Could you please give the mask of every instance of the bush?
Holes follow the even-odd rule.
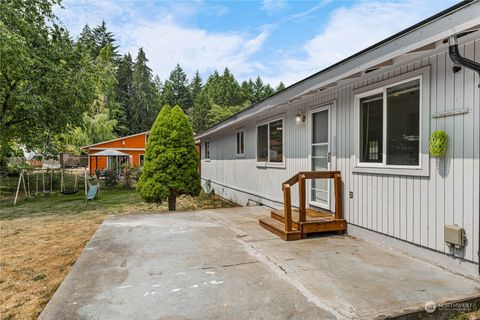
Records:
[[[110,187],[114,187],[116,186],[118,182],[117,171],[115,170],[106,170],[105,173],[105,186]]]
[[[141,197],[148,202],[161,202],[168,200],[169,210],[176,210],[176,197],[183,194],[197,196],[200,190],[199,161],[193,136],[193,131],[187,118],[179,106],[172,108],[168,105],[163,107],[151,129],[149,139],[146,148],[144,165],[142,170],[142,174],[137,185],[137,189]]]
[[[132,187],[138,180],[141,174],[141,172],[140,168],[127,163],[122,167],[124,170],[124,187],[127,188],[132,188]]]

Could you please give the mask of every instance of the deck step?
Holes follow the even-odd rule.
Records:
[[[297,240],[301,239],[301,232],[297,230],[293,230],[289,232],[285,232],[285,227],[283,223],[271,217],[265,217],[260,219],[259,220],[259,224],[264,228],[275,234],[284,240],[288,241]]]
[[[272,218],[278,221],[283,224],[285,223],[285,220],[283,210],[272,210],[271,213],[271,218]],[[300,230],[298,220],[298,213],[297,213],[296,217],[292,211],[292,228],[295,229]]]

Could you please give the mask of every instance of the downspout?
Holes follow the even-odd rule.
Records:
[[[461,56],[458,49],[458,44],[456,35],[451,35],[449,38],[449,54],[450,58],[455,65],[453,68],[454,73],[459,71],[460,70],[459,66],[462,66],[472,70],[480,74],[480,63],[477,62]],[[480,88],[480,82],[478,87]]]
[[[451,35],[449,38],[449,54],[450,58],[455,65],[453,68],[454,73],[460,70],[459,66],[465,67],[477,72],[480,77],[480,63],[474,61],[461,56],[458,50],[458,44],[456,35]],[[478,268],[478,272],[480,275],[480,249],[477,252],[479,261]],[[478,243],[480,248],[480,236],[479,235]],[[479,231],[480,229],[480,219],[479,221]],[[480,88],[480,82],[478,87]]]

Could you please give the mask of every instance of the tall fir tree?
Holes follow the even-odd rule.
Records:
[[[119,61],[116,73],[117,83],[118,81],[117,90],[117,100],[119,104],[119,109],[123,112],[123,117],[117,120],[120,127],[125,128],[124,132],[116,132],[120,135],[133,134],[133,129],[129,120],[132,118],[133,112],[131,102],[132,95],[133,75],[133,62],[130,53],[126,53]]]
[[[186,114],[190,114],[193,107],[193,103],[190,94],[188,82],[186,74],[179,64],[177,64],[173,71],[170,74],[169,78],[165,81],[163,93],[163,100],[165,104],[174,105],[179,105]]]
[[[220,99],[214,103],[216,103],[225,106],[234,106],[239,105],[242,101],[240,90],[240,86],[233,75],[228,68],[225,68],[223,75],[221,76],[220,85],[221,85],[220,90],[223,93],[219,97]]]
[[[194,103],[193,111],[191,116],[191,120],[193,128],[195,133],[198,133],[208,128],[211,124],[212,115],[211,112],[212,106],[206,90],[202,90],[197,96]]]
[[[246,102],[250,104],[253,103],[254,99],[254,91],[253,87],[254,85],[252,80],[250,78],[248,81],[246,80],[242,82],[240,90],[242,99],[245,103]]]
[[[95,43],[95,39],[94,38],[92,29],[90,28],[88,24],[86,24],[82,30],[82,31],[79,36],[77,42],[77,46],[79,46],[83,52],[85,52],[91,57],[96,59],[96,55],[94,58]]]
[[[195,102],[196,101],[198,96],[202,90],[203,86],[202,80],[200,76],[199,71],[197,70],[189,86],[189,88],[191,99],[191,100],[194,104]]]
[[[110,44],[112,52],[112,57],[113,61],[117,61],[119,57],[118,50],[118,46],[115,44],[116,42],[112,32],[108,31],[105,21],[102,21],[102,24],[96,27],[92,31],[93,37],[95,44],[94,48],[93,53],[95,57],[99,55],[101,49]]]
[[[132,134],[149,130],[160,108],[158,92],[154,82],[153,82],[151,69],[147,65],[148,60],[142,47],[140,48],[134,64],[132,76],[132,91],[129,108],[131,109],[131,118],[127,119],[131,122],[131,128]]]
[[[275,92],[277,92],[281,91],[285,89],[285,86],[283,82],[281,81],[275,89]]]
[[[253,88],[252,86],[253,92],[253,99],[252,103],[256,103],[262,100],[264,95],[264,84],[260,77],[258,75],[257,77],[253,83]]]

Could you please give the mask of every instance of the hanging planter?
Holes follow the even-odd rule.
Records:
[[[429,144],[429,150],[431,155],[436,157],[440,157],[444,156],[447,146],[447,135],[445,131],[441,130],[436,130],[432,132]]]

